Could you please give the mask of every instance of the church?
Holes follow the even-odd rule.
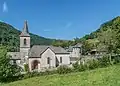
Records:
[[[82,52],[81,46],[83,45],[79,44],[78,44],[74,46],[70,46],[69,48],[65,49],[61,47],[57,47],[50,45],[46,46],[48,45],[34,45],[31,47],[30,48],[31,43],[30,45],[31,41],[30,38],[31,38],[28,30],[28,26],[27,21],[25,21],[23,30],[22,31],[20,35],[20,51],[18,52],[8,52],[8,55],[11,56],[11,61],[19,66],[23,69],[24,69],[24,65],[28,63],[29,69],[30,72],[36,70],[38,71],[51,68],[55,68],[61,65],[69,65],[77,61],[77,59],[79,59]]]

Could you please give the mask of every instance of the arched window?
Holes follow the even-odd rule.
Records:
[[[60,63],[62,63],[62,57],[60,57]]]
[[[48,57],[47,60],[47,64],[50,64],[50,57]]]
[[[24,40],[24,45],[28,44],[27,43],[27,40],[25,38]]]

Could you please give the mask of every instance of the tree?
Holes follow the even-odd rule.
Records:
[[[9,56],[7,56],[7,50],[5,46],[3,47],[4,46],[0,46],[0,82],[7,82],[12,81],[17,79],[17,75],[18,77],[20,73],[20,70],[18,66],[17,65],[13,65],[9,62],[11,61]]]
[[[112,28],[108,27],[106,31],[101,31],[103,32],[99,33],[99,37],[98,38],[100,42],[100,44],[102,44],[106,45],[106,47],[108,51],[108,53],[113,53],[115,51],[116,47],[116,41],[117,43],[116,35],[116,31],[113,31]]]

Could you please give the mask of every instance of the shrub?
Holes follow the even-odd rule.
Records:
[[[87,62],[88,68],[91,69],[89,70],[94,69],[99,67],[99,62],[97,60],[93,59],[92,59]]]
[[[73,63],[72,65],[74,69],[74,71],[79,71],[80,65],[79,66],[78,62]]]
[[[73,64],[74,72],[80,71],[78,72],[84,71],[88,69],[87,64],[83,64],[83,63],[78,64],[78,62],[77,62]]]
[[[33,77],[46,75],[51,75],[57,73],[56,70],[50,70],[52,71],[47,70],[43,72],[39,72],[33,71],[35,72],[29,72],[25,74],[24,73],[23,79],[32,78]]]
[[[29,68],[28,64],[24,64],[24,68],[25,72],[29,72]]]
[[[110,59],[109,56],[104,56],[101,58],[99,58],[98,62],[99,60],[99,66],[102,67],[106,67],[110,65],[111,65]]]
[[[57,73],[60,74],[64,74],[72,72],[72,69],[65,65],[62,65],[57,68]]]
[[[119,56],[114,56],[113,61],[114,59],[114,64],[120,63],[120,56],[118,55]]]
[[[79,72],[84,71],[88,69],[87,64],[82,64],[82,62],[79,66],[79,70],[78,68]]]
[[[0,47],[0,82],[10,82],[16,80],[18,80],[18,76],[20,75],[20,68],[16,65],[17,64],[13,65],[10,63],[11,61],[9,56],[7,56],[7,52],[5,48],[6,47]]]

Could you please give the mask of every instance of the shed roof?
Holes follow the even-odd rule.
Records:
[[[8,52],[7,55],[11,56],[11,59],[20,59],[20,52]]]

